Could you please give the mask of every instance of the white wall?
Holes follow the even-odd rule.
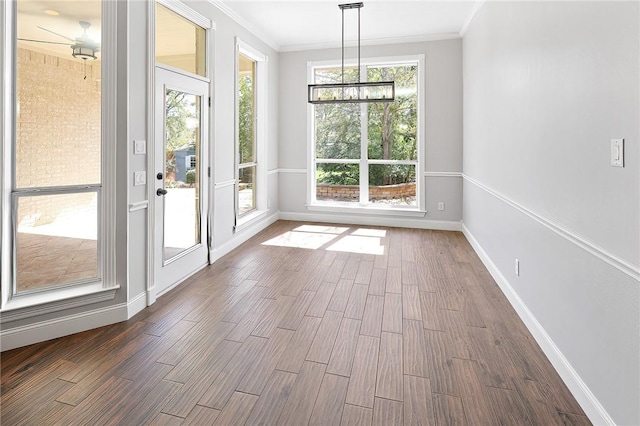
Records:
[[[425,54],[426,91],[425,162],[427,172],[462,172],[462,72],[461,39],[446,40],[396,45],[362,46],[362,58]],[[324,214],[320,215],[310,215],[305,205],[307,200],[306,170],[307,166],[307,61],[340,60],[341,49],[323,49],[317,50],[280,53],[279,104],[280,142],[279,155],[280,178],[279,187],[280,201],[279,208],[283,217],[300,219],[314,218],[353,222],[357,220],[368,221],[366,217]],[[399,220],[409,226],[437,226],[439,222],[459,223],[462,216],[462,184],[460,176],[433,176],[425,177],[426,208],[428,212],[424,219]],[[437,210],[438,201],[446,202],[446,210],[442,212]],[[388,222],[389,218],[377,218]]]
[[[466,231],[552,361],[594,422],[614,421],[618,424],[640,424],[640,324],[640,209],[639,120],[640,108],[640,54],[639,7],[638,2],[485,2],[474,19],[463,40],[464,86],[464,223]],[[611,138],[625,138],[625,168],[610,167],[610,142]],[[514,274],[514,258],[520,259],[521,276]]]

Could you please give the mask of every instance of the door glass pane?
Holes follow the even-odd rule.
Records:
[[[417,160],[417,64],[367,67],[367,80],[373,82],[395,80],[396,99],[394,103],[371,103],[367,105],[368,113],[368,158],[372,159],[399,160]]]
[[[164,260],[167,260],[200,243],[201,239],[200,222],[200,173],[201,97],[191,94],[175,90],[167,89],[165,99],[165,189],[167,193],[164,197]]]
[[[256,208],[256,166],[247,166],[239,169],[239,184],[238,188],[239,192],[239,214],[241,215],[253,210]]]
[[[316,166],[316,200],[321,201],[359,202],[359,164],[340,164],[318,163]]]
[[[54,1],[41,2],[18,0],[17,5],[16,132],[15,167],[16,178],[15,187],[20,188],[90,184],[99,184],[101,179],[101,52],[101,1],[82,2]]]
[[[369,167],[369,197],[370,203],[380,205],[404,207],[410,206],[417,207],[416,196],[416,184],[415,165],[387,164],[371,164]]]
[[[239,164],[251,163],[255,161],[255,86],[256,62],[241,54],[239,55],[238,110],[238,123],[239,127],[238,131],[239,139]]]
[[[16,289],[18,293],[82,281],[98,279],[98,264],[97,235],[98,223],[97,204],[98,192],[85,192],[84,193],[28,196],[16,197],[17,206],[16,261],[17,270]]]
[[[201,76],[206,76],[206,30],[156,2],[156,41],[155,45],[156,53],[156,62]]]

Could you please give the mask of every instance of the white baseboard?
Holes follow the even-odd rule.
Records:
[[[147,307],[147,292],[142,292],[137,296],[132,299],[127,305],[127,320],[133,316],[141,311]]]
[[[62,317],[47,321],[43,321],[28,325],[9,329],[0,333],[0,349],[3,351],[53,339],[123,321],[128,320],[128,303],[120,304],[77,314]]]
[[[457,231],[461,231],[461,222],[455,221],[444,221],[394,217],[382,216],[369,216],[353,214],[345,215],[340,215],[316,213],[280,212],[279,219],[284,220],[315,222],[319,222],[376,226],[384,226],[410,228],[438,230]]]
[[[575,398],[594,425],[615,425],[614,421],[550,337],[511,285],[467,227],[462,223],[462,231],[469,242],[479,257],[520,317]]]
[[[214,262],[230,252],[263,230],[270,225],[276,222],[280,217],[279,213],[275,212],[269,216],[267,216],[255,222],[256,223],[247,224],[241,231],[237,232],[231,240],[210,251],[210,263]]]

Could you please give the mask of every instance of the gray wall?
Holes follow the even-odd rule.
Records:
[[[637,2],[485,2],[474,19],[463,41],[464,83],[464,206],[463,221],[503,280],[507,282],[611,418],[618,424],[640,424],[639,318],[640,290],[639,276],[640,254],[639,77],[639,6]],[[625,138],[625,168],[610,167],[610,142],[611,138]],[[520,259],[521,276],[514,273],[514,258]]]
[[[461,39],[446,40],[396,45],[362,46],[362,57],[383,57],[425,54],[426,93],[425,160],[425,172],[462,172],[462,72]],[[280,53],[279,103],[280,143],[279,156],[280,178],[280,211],[284,213],[306,214],[307,190],[306,178],[307,158],[307,61],[339,60],[341,56],[340,48],[318,50]],[[462,212],[462,183],[460,177],[426,177],[426,220],[460,221]],[[438,201],[446,202],[446,210],[442,212],[436,210]],[[351,219],[347,216],[341,215],[346,222]]]

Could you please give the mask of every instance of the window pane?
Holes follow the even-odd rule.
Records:
[[[368,104],[368,159],[417,160],[417,64],[390,66],[368,67],[367,72],[368,81],[395,81],[396,98],[394,103],[374,103]]]
[[[97,242],[98,219],[97,214],[97,192],[17,197],[17,292],[36,290],[81,281],[97,279],[98,275]]]
[[[100,183],[101,157],[101,2],[97,1],[79,3],[64,1],[46,1],[46,9],[57,12],[56,16],[42,13],[42,2],[19,0],[17,4],[17,64],[16,147],[15,152],[16,188],[56,186]],[[78,55],[80,47],[86,56],[84,60]],[[73,56],[72,44],[77,56]]]
[[[360,127],[361,123],[361,108],[359,104],[323,104],[314,106],[315,112],[316,158],[339,159],[359,159],[361,155],[360,143],[361,139]],[[314,71],[314,80],[315,84],[338,83],[342,82],[341,68],[321,68]],[[358,80],[357,68],[345,68],[345,82],[354,82]]]
[[[250,166],[239,169],[239,183],[238,188],[239,194],[239,215],[242,215],[256,208],[256,166]]]
[[[164,197],[164,260],[167,260],[200,243],[200,174],[201,100],[200,96],[176,90],[167,89],[165,100],[166,104],[165,173],[165,187],[168,192]]]
[[[239,68],[238,73],[239,78],[238,87],[239,91],[238,96],[238,123],[239,127],[238,131],[239,145],[239,164],[255,162],[255,90],[256,62],[241,54],[238,59]]]
[[[156,62],[202,76],[206,76],[206,31],[199,26],[161,5],[156,3],[156,41],[155,45],[156,51]]]
[[[316,200],[322,201],[359,202],[359,164],[333,164],[321,163],[316,165]]]
[[[351,104],[327,104],[315,105],[316,143],[316,158],[321,159],[359,159],[361,155],[360,143],[361,139],[360,126],[361,122],[360,115],[361,109],[359,104],[349,103]]]
[[[416,184],[415,165],[377,164],[369,165],[369,199],[371,203],[380,205],[397,206],[417,206],[416,199]]]

